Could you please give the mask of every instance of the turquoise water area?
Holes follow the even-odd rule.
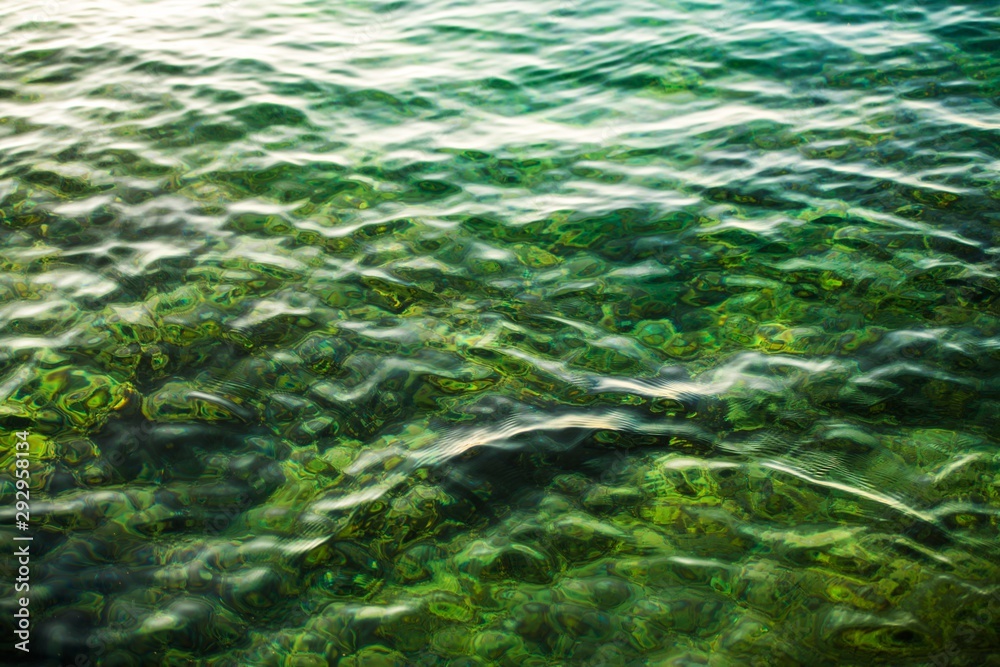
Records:
[[[0,9],[0,629],[2,665],[279,667],[789,665],[1000,666],[1000,6],[993,2],[834,0],[586,0],[397,2],[121,0],[5,1]],[[31,655],[16,650],[15,538],[30,535]],[[29,432],[30,527],[17,528],[17,432]]]

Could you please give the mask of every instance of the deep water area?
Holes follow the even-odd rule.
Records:
[[[1000,3],[932,0],[606,0],[333,2],[329,0],[5,0],[0,18],[0,664],[64,667],[303,667],[974,666],[1000,665]],[[20,597],[30,599],[30,654],[16,648]],[[16,591],[17,549],[30,543],[30,592]],[[30,489],[30,520],[20,523],[17,490]]]

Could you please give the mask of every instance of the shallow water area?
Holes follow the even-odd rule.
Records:
[[[0,663],[14,665],[268,665],[283,666],[1000,665],[1000,133],[1000,11],[991,3],[768,0],[328,3],[304,0],[5,3],[0,10],[0,525],[4,544],[31,535],[31,655],[14,649],[17,562],[6,545],[0,559]],[[17,528],[18,451],[30,460],[30,528]]]

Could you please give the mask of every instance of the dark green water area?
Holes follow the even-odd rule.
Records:
[[[1000,3],[932,0],[603,0],[348,2],[325,0],[4,1],[0,13],[0,665],[126,667],[686,666],[1000,666]],[[16,432],[29,431],[30,528],[15,527]],[[30,595],[15,592],[17,536],[31,536]],[[14,649],[18,597],[30,597],[31,654]]]

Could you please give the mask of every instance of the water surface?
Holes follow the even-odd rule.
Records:
[[[14,431],[32,431],[32,664],[61,665],[852,665],[991,665],[1000,648],[1000,278],[1000,15],[994,3],[825,1],[306,2],[6,2],[0,12],[0,410],[4,544],[14,544]],[[15,560],[3,556],[3,662],[25,658],[12,648]]]

